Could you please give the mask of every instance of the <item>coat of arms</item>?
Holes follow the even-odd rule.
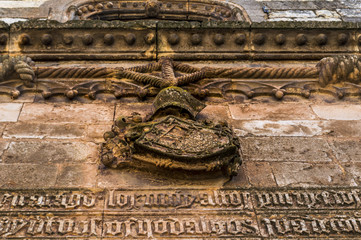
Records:
[[[240,153],[240,145],[238,139],[234,134],[231,128],[225,123],[215,123],[210,120],[197,120],[197,114],[205,107],[203,103],[181,88],[176,86],[179,79],[186,79],[188,76],[174,77],[173,70],[168,60],[163,60],[165,65],[162,71],[163,78],[156,79],[158,83],[163,80],[164,89],[159,92],[153,103],[154,113],[144,120],[138,113],[134,113],[130,116],[121,116],[116,119],[111,131],[104,134],[105,141],[101,148],[101,163],[110,168],[133,168],[159,172],[170,172],[172,176],[180,175],[190,177],[215,177],[219,175],[235,176],[241,163]],[[198,73],[197,79],[202,78],[202,74]],[[135,79],[137,79],[136,73],[132,73]],[[149,78],[157,78],[153,76]]]

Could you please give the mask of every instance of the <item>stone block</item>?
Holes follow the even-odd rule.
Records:
[[[296,1],[298,2],[290,1],[268,1],[262,3],[267,6],[272,10],[270,11],[277,10],[304,10],[317,9],[317,6],[311,1]]]
[[[347,164],[342,164],[344,168],[354,179],[358,186],[361,186],[361,163],[359,162],[355,163]]]
[[[85,135],[86,131],[86,126],[82,125],[72,124],[57,124],[37,123],[20,122],[16,123],[7,125],[2,138],[37,138],[42,139],[46,138],[57,139],[73,139],[80,138]]]
[[[247,161],[278,161],[301,162],[328,162],[332,160],[329,157],[331,150],[328,144],[324,139],[316,138],[292,137],[247,137],[240,139],[243,157]]]
[[[11,142],[9,146],[7,151],[4,152],[3,157],[3,163],[31,163],[35,164],[58,163],[67,162],[76,163],[95,162],[98,158],[98,146],[93,143],[72,142],[54,141],[28,141],[24,142]]]
[[[331,145],[334,150],[336,156],[339,161],[354,162],[361,162],[361,142],[360,138],[355,140],[335,140],[331,142]]]
[[[271,11],[269,15],[270,18],[312,18],[316,17],[316,14],[313,12],[315,11],[307,10],[286,10],[282,11]]]
[[[0,103],[0,122],[14,122],[18,121],[19,115],[23,104],[21,103]]]
[[[347,187],[356,185],[355,181],[350,174],[346,173],[339,165],[330,163],[324,164],[315,164],[295,162],[296,163],[284,162],[273,162],[275,163],[270,163],[278,186],[281,187],[310,187],[333,186],[347,186]]]
[[[9,144],[9,142],[7,141],[0,141],[0,162],[2,162],[2,155],[4,151],[8,148]]]
[[[361,120],[361,107],[360,105],[350,104],[343,104],[341,105],[311,105],[312,108],[315,113],[318,117],[322,119],[335,120]]]
[[[213,179],[191,180],[176,178],[172,177],[170,171],[168,174],[160,175],[150,172],[125,169],[103,169],[98,171],[97,178],[97,187],[102,188],[117,188],[120,186],[123,188],[148,189],[154,188],[155,189],[167,189],[172,188],[176,186],[180,188],[202,188],[212,186],[212,188],[217,188],[223,187],[225,183],[229,181],[229,178],[223,177],[215,178]],[[237,177],[245,180],[244,174],[241,174],[231,181],[237,185],[246,183],[238,183]],[[242,173],[243,168],[239,169]]]
[[[6,126],[6,124],[4,123],[0,123],[0,138],[3,134],[3,132]]]
[[[328,135],[330,136],[337,137],[348,137],[346,138],[353,137],[360,137],[361,135],[361,121],[339,121],[335,120],[333,121],[328,121],[327,123],[327,127],[330,131]]]
[[[250,184],[254,187],[273,187],[277,186],[273,174],[272,170],[270,166],[270,163],[266,162],[253,162],[249,161],[244,163],[245,167],[245,173],[249,180]]]
[[[96,142],[102,142],[104,141],[103,134],[108,131],[111,131],[112,124],[108,124],[106,125],[88,125],[87,127],[86,134],[85,138],[89,141]]]
[[[153,112],[153,109],[152,104],[142,103],[135,103],[133,104],[120,104],[116,105],[115,119],[116,118],[120,116],[129,116],[134,112],[140,113],[143,118],[149,115]]]
[[[59,104],[26,103],[25,103],[19,118],[19,121],[27,122],[56,123],[82,123],[91,124],[108,123],[113,121],[114,109],[114,104],[65,104],[67,103]]]
[[[202,120],[203,119],[208,119],[215,122],[229,121],[230,117],[228,106],[218,105],[208,105],[199,113],[198,118],[198,119]]]
[[[65,187],[71,188],[72,187],[80,187],[84,188],[89,187],[95,187],[97,171],[98,171],[98,164],[59,164],[58,168],[58,172],[56,180],[55,186],[60,188]]]
[[[251,121],[234,121],[232,124],[235,129],[236,135],[241,136],[251,135],[258,136],[309,136],[307,137],[314,136],[323,135],[329,133],[331,130],[327,128],[327,124],[323,121],[311,120],[283,120],[279,121],[257,120]]]
[[[56,165],[52,164],[1,164],[0,179],[0,188],[11,189],[22,189],[47,188],[54,187],[55,182],[56,178],[57,169]]]
[[[305,104],[283,103],[278,103],[274,104],[268,103],[269,104],[260,103],[258,104],[245,104],[229,105],[230,112],[233,119],[238,120],[301,120],[299,119],[306,120],[315,119],[316,117],[309,106]]]
[[[337,9],[337,11],[341,16],[346,17],[356,17],[360,18],[361,17],[361,13],[360,9],[356,9],[358,8],[354,9]]]
[[[321,17],[326,19],[339,18],[340,18],[340,16],[336,11],[322,10],[316,10],[315,12],[317,16],[317,17]]]

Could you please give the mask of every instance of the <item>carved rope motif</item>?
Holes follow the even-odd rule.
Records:
[[[277,99],[281,99],[286,95],[294,95],[307,98],[314,93],[326,93],[341,98],[348,96],[360,96],[361,92],[360,82],[361,78],[361,61],[359,56],[344,56],[324,58],[314,67],[248,67],[226,68],[208,67],[198,68],[184,63],[174,62],[169,58],[161,58],[159,62],[128,68],[80,67],[34,67],[31,59],[24,57],[11,57],[3,56],[0,60],[0,93],[6,94],[16,98],[26,91],[40,92],[45,99],[57,95],[63,95],[70,99],[83,96],[95,99],[98,94],[105,93],[113,95],[117,98],[137,96],[142,99],[156,95],[160,88],[164,88],[168,86],[183,86],[195,96],[202,98],[207,97],[220,97],[227,100],[235,95],[250,98],[261,96],[273,96]],[[261,82],[268,79],[287,80],[296,80],[287,83],[278,88]],[[75,84],[70,81],[66,84],[60,79],[82,79],[81,83]],[[30,89],[37,78],[37,88]],[[303,82],[297,81],[300,79],[308,80]]]

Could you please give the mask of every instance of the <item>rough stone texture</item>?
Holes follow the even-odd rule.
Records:
[[[242,152],[244,157],[247,161],[280,161],[303,162],[327,162],[331,161],[330,157],[328,156],[331,151],[331,149],[325,140],[318,138],[305,138],[297,137],[293,138],[289,137],[247,137],[241,139]]]
[[[336,140],[332,141],[331,145],[332,145],[336,156],[339,161],[354,162],[361,162],[361,139],[356,139],[358,140]]]
[[[88,125],[86,131],[86,139],[90,141],[98,142],[102,142],[104,141],[103,134],[106,132],[111,130],[111,128],[112,124],[108,124],[106,125]]]
[[[359,105],[353,105],[349,104],[349,105],[344,104],[342,105],[313,105],[311,106],[313,110],[318,117],[322,119],[337,120],[361,120],[361,106]]]
[[[22,105],[21,103],[0,103],[0,122],[16,122],[18,119]]]
[[[328,123],[329,135],[328,133],[329,136],[340,137],[350,137],[359,138],[361,135],[361,121],[329,121]]]
[[[149,115],[153,112],[152,104],[142,104],[136,103],[138,104],[118,104],[116,105],[115,118],[119,117],[120,116],[129,116],[134,112],[140,113],[143,118],[144,118]]]
[[[3,134],[3,138],[37,138],[42,139],[46,138],[63,139],[74,139],[83,137],[86,133],[86,126],[82,125],[70,124],[54,124],[38,123],[18,122],[20,123],[8,124]]]
[[[357,163],[348,164],[344,164],[344,169],[352,175],[354,179],[358,186],[361,186],[361,163],[357,162]]]
[[[8,148],[9,144],[9,142],[5,141],[0,141],[0,162],[2,162],[2,156],[4,151]]]
[[[271,163],[272,168],[278,187],[297,187],[332,186],[355,186],[356,182],[349,173],[345,172],[339,165],[330,163],[324,164],[298,163],[281,162],[283,163]]]
[[[276,121],[260,120],[255,120],[251,121],[237,121],[233,123],[234,128],[237,135],[241,137],[249,135],[260,136],[312,136],[323,135],[331,132],[332,130],[327,128],[327,123],[320,121],[294,120],[287,121],[285,120]]]
[[[245,173],[248,178],[251,185],[251,186],[256,187],[275,187],[277,186],[272,170],[270,166],[270,163],[266,162],[254,162],[248,161],[244,163],[246,169]]]
[[[271,103],[267,104],[263,103],[257,103],[255,104],[245,104],[229,105],[230,112],[233,119],[240,120],[292,120],[303,119],[301,120],[310,119],[315,119],[316,115],[312,111],[308,104],[282,103],[281,104],[277,103],[273,104]]]
[[[64,187],[68,188],[73,187],[95,187],[97,173],[98,171],[98,165],[96,164],[60,164],[58,168],[58,173],[56,181],[56,186],[59,187]]]
[[[19,121],[23,121],[55,123],[90,123],[94,124],[99,123],[108,123],[113,120],[114,110],[114,104],[65,104],[63,103],[55,104],[27,103],[25,103],[23,109],[19,118]]]
[[[0,164],[1,169],[0,174],[0,188],[15,189],[20,189],[43,188],[47,188],[54,187],[56,178],[57,170],[56,165],[52,164],[30,164],[18,163],[16,164]]]
[[[11,142],[9,146],[7,151],[3,155],[3,163],[27,163],[46,164],[50,164],[65,162],[77,163],[94,162],[96,161],[98,154],[97,155],[98,150],[96,145],[92,143],[73,142],[55,141],[32,141],[28,140],[30,141]]]
[[[206,119],[208,119],[216,122],[227,121],[229,118],[230,114],[227,106],[217,105],[208,105],[198,114],[197,118],[201,120]]]

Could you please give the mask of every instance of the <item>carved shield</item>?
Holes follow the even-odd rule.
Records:
[[[224,126],[211,124],[178,118],[173,116],[168,116],[158,122],[154,123],[150,128],[145,130],[143,135],[135,141],[134,146],[136,150],[133,157],[140,160],[155,164],[155,165],[170,168],[174,168],[186,170],[203,170],[210,171],[218,169],[227,164],[234,158],[239,156],[238,149],[234,142],[232,131],[228,127]]]

